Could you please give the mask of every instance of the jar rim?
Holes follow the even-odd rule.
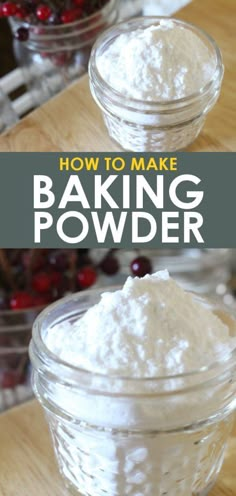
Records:
[[[90,289],[67,296],[49,306],[38,315],[33,325],[33,331],[30,346],[30,355],[34,368],[38,368],[34,363],[40,364],[39,368],[45,367],[50,375],[60,379],[60,372],[63,376],[62,383],[65,379],[67,384],[69,383],[73,374],[73,385],[75,385],[75,377],[77,377],[77,385],[87,382],[92,378],[106,385],[113,384],[123,384],[132,385],[135,392],[135,386],[155,384],[160,385],[167,384],[171,381],[176,381],[177,389],[164,389],[161,394],[171,394],[185,391],[195,389],[218,379],[220,375],[230,370],[235,367],[236,347],[223,358],[216,360],[209,365],[201,368],[180,374],[150,377],[133,377],[117,375],[110,375],[102,373],[90,371],[71,364],[60,358],[47,347],[41,333],[43,321],[51,314],[55,313],[69,303],[79,303],[84,297],[98,295],[108,291],[114,291],[122,288],[119,286],[110,286],[110,287]],[[229,308],[221,302],[202,297],[202,295],[190,293],[194,295],[195,299],[205,305],[223,310],[236,323],[233,312],[229,313]],[[183,380],[196,379],[193,385],[183,383]],[[149,391],[148,396],[152,396],[160,393]],[[180,380],[181,386],[178,385]],[[74,313],[70,315],[77,315]]]
[[[164,111],[171,105],[176,106],[183,106],[188,105],[198,98],[204,97],[213,86],[216,81],[221,81],[223,77],[224,71],[223,61],[220,48],[212,37],[204,30],[194,24],[171,17],[155,16],[145,16],[143,17],[137,17],[125,22],[122,21],[107,29],[98,37],[93,47],[90,58],[89,68],[89,72],[91,79],[95,78],[100,85],[104,87],[104,92],[109,92],[115,98],[120,101],[122,107],[133,109],[141,104],[150,109],[155,109],[156,105]],[[152,21],[156,23],[160,22],[166,20],[173,22],[178,25],[191,29],[195,34],[200,35],[208,42],[213,49],[216,57],[216,63],[213,75],[207,83],[197,91],[185,97],[169,100],[141,100],[136,98],[128,97],[113,88],[101,75],[97,69],[96,62],[97,53],[102,44],[109,40],[109,36],[118,28],[127,28],[124,32],[128,32],[128,26],[132,27],[140,22],[144,23]]]

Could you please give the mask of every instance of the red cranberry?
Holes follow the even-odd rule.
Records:
[[[36,11],[36,15],[39,20],[43,22],[43,21],[47,21],[52,13],[52,12],[49,6],[45,4],[41,4],[37,7]]]
[[[28,29],[24,27],[19,27],[15,33],[14,32],[14,37],[18,40],[22,42],[23,42],[27,41],[29,37],[29,33]]]
[[[10,299],[10,308],[13,310],[18,310],[30,308],[32,307],[32,297],[28,292],[24,291],[18,291],[14,293],[13,293]]]
[[[131,266],[131,270],[134,276],[143,277],[147,274],[150,274],[152,271],[152,267],[151,262],[147,257],[143,256],[140,256],[138,257],[132,261]]]
[[[51,277],[49,273],[45,272],[39,272],[34,275],[32,279],[32,287],[36,292],[41,293],[47,293],[50,291],[51,285]]]
[[[90,266],[84,266],[78,271],[77,276],[78,283],[81,289],[85,289],[88,288],[93,285],[96,281],[97,280],[97,276],[96,272],[94,268]]]
[[[113,256],[110,256],[106,258],[101,262],[100,267],[103,272],[108,275],[112,275],[116,274],[119,270],[120,266],[119,262],[117,258]]]
[[[78,11],[80,9],[73,8],[75,9],[70,9],[64,10],[61,14],[61,22],[64,24],[72,23],[73,22],[79,18]]]
[[[17,11],[17,7],[15,3],[11,2],[7,2],[2,5],[2,12],[5,17],[10,17],[15,15]]]
[[[1,3],[0,5],[0,18],[4,17],[3,9],[3,5]]]

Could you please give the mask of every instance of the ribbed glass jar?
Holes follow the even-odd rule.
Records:
[[[39,105],[50,98],[87,71],[88,63],[92,46],[98,35],[105,29],[112,25],[116,20],[118,16],[118,8],[119,0],[109,0],[107,4],[99,11],[84,19],[76,21],[72,23],[55,26],[31,25],[22,23],[22,21],[11,18],[10,22],[13,33],[20,26],[26,26],[29,30],[29,39],[25,43],[14,39],[14,51],[18,62],[24,72],[24,78],[32,97],[35,106]]]
[[[103,54],[119,35],[146,28],[155,25],[159,25],[164,18],[158,17],[141,17],[117,25],[108,30],[99,37],[92,50],[89,67],[90,83],[91,91],[95,100],[102,111],[104,119],[109,135],[125,150],[140,152],[159,152],[166,151],[170,152],[184,149],[194,141],[202,129],[207,114],[213,107],[219,96],[224,70],[220,51],[213,39],[200,29],[191,24],[172,19],[174,24],[195,33],[207,47],[215,63],[215,70],[211,80],[197,92],[184,98],[168,101],[146,101],[129,98],[113,88],[107,83],[98,70],[97,63],[98,57]]]
[[[232,427],[236,388],[236,367],[235,352],[206,368],[182,375],[145,379],[126,378],[95,374],[75,367],[61,360],[46,347],[45,335],[56,325],[71,324],[100,299],[101,290],[94,290],[71,296],[49,307],[37,319],[34,325],[30,351],[33,368],[33,382],[34,392],[44,408],[51,433],[56,456],[62,476],[70,495],[121,496],[127,495],[134,496],[206,496],[214,483],[222,464],[227,440]],[[223,310],[211,307],[223,321],[228,320],[233,332],[235,322]],[[210,304],[198,298],[205,306]]]

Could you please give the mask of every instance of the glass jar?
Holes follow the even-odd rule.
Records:
[[[33,366],[33,386],[35,394],[43,406],[50,429],[57,461],[69,494],[87,496],[92,495],[129,496],[205,496],[213,485],[222,464],[226,444],[233,422],[233,412],[235,407],[236,371],[235,351],[220,361],[192,373],[175,376],[145,379],[124,378],[95,374],[75,367],[61,360],[46,347],[45,334],[56,325],[72,323],[84,314],[86,310],[99,301],[102,290],[93,290],[68,297],[46,309],[35,321],[30,349],[30,354]],[[214,309],[216,313],[235,331],[235,321],[221,310]],[[196,297],[205,305],[210,304]]]
[[[157,17],[141,17],[117,25],[110,29],[100,36],[92,50],[89,67],[90,85],[92,94],[96,102],[101,109],[109,135],[125,150],[137,152],[159,152],[166,151],[170,152],[184,149],[194,141],[202,129],[207,114],[213,107],[217,100],[219,95],[224,71],[220,51],[213,39],[200,29],[190,24],[172,18],[174,24],[189,30],[199,37],[207,48],[215,63],[215,71],[211,80],[197,92],[187,97],[170,101],[143,101],[127,97],[112,88],[103,78],[97,69],[97,58],[104,53],[114,40],[120,35],[159,24],[165,18]]]
[[[92,46],[98,35],[106,28],[110,26],[116,21],[118,14],[118,0],[109,0],[107,4],[99,11],[84,19],[76,21],[72,23],[54,26],[32,25],[25,24],[20,20],[14,18],[10,18],[11,29],[14,33],[20,25],[29,28],[29,39],[25,43],[14,39],[14,50],[17,61],[24,71],[24,78],[33,100],[35,106],[39,105],[50,98],[87,71],[88,63]]]

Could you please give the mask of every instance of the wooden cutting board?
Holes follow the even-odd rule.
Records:
[[[92,99],[88,85],[88,77],[85,76],[72,86],[32,113],[0,138],[0,151],[82,151],[87,152],[110,151],[117,151],[118,147],[109,139],[102,120],[101,113]],[[178,13],[177,17],[196,24],[204,29],[215,38],[222,50],[225,66],[225,76],[221,96],[213,111],[209,114],[204,130],[196,141],[188,150],[195,151],[236,151],[236,0],[194,0]]]
[[[0,416],[0,496],[63,496],[63,489],[57,469],[45,420],[40,406],[34,400],[24,405],[11,410]],[[230,439],[224,465],[219,477],[216,485],[209,496],[236,496],[236,428],[231,439]]]

